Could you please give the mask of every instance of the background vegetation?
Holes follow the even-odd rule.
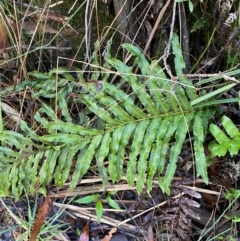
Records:
[[[44,230],[40,231],[44,218],[49,215],[52,203],[51,196],[59,200],[54,206],[73,210],[73,203],[84,204],[95,203],[96,216],[87,217],[104,222],[103,210],[105,201],[112,208],[125,210],[127,204],[122,197],[129,192],[134,200],[158,200],[150,205],[157,209],[159,203],[164,206],[165,215],[146,207],[142,207],[151,217],[145,226],[139,219],[135,224],[132,218],[120,217],[123,221],[114,225],[120,231],[127,230],[126,221],[139,227],[139,240],[209,240],[232,239],[238,237],[237,227],[230,226],[237,222],[238,204],[238,191],[239,165],[237,159],[240,146],[238,125],[239,115],[239,30],[239,1],[169,1],[114,1],[106,2],[96,1],[70,1],[66,2],[36,1],[4,1],[0,4],[0,67],[1,71],[0,162],[0,193],[2,205],[18,226],[15,230],[20,236],[34,240],[38,237],[44,239]],[[30,219],[32,228],[27,228],[7,205],[7,201],[25,199],[29,208],[27,216],[31,215],[31,200],[37,200],[40,193],[47,197],[43,205],[44,214],[41,221]],[[209,222],[212,210],[217,218],[214,223]],[[58,241],[61,225],[56,227],[55,237]],[[50,220],[47,230],[54,230],[54,225]],[[60,220],[63,211],[59,211],[55,218]],[[19,226],[25,226],[26,233],[18,230]],[[121,192],[113,187],[122,184]],[[218,225],[223,219],[228,226]],[[99,182],[98,188],[94,189],[94,182]],[[129,234],[135,227],[129,226]],[[167,197],[170,203],[165,203]]]

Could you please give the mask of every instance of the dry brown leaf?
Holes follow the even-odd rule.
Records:
[[[150,241],[154,241],[154,239],[153,228],[151,224],[150,223],[147,229],[147,240]]]
[[[184,168],[182,168],[184,172],[188,172],[192,167],[193,165],[193,161],[189,160],[191,161],[187,161],[183,167]]]
[[[201,194],[191,189],[185,188],[183,188],[184,193],[189,195],[190,196],[198,199],[202,198]]]
[[[51,21],[63,23],[63,24],[67,22],[69,18],[65,16],[59,14],[52,11],[49,11],[39,10],[34,12],[28,11],[28,14],[26,16],[36,20],[37,21]]]
[[[80,235],[78,239],[76,240],[79,241],[89,241],[89,222],[87,222],[85,226],[84,226]]]
[[[44,24],[40,23],[40,24],[30,21],[24,21],[22,24],[23,29],[25,30],[27,34],[34,34],[36,31],[36,29],[39,29],[42,34],[47,33],[56,34],[58,31]]]
[[[59,14],[52,11],[50,11],[38,10],[40,11],[30,12],[30,10],[26,16],[31,17],[31,20],[36,23],[40,21],[40,22],[44,22],[44,23],[48,21],[52,22],[56,22],[61,23],[61,24],[66,26],[71,29],[77,34],[78,34],[67,21],[68,21],[69,18],[65,16]]]
[[[39,14],[39,19],[42,21],[50,21],[59,22],[63,24],[67,22],[69,18],[65,16],[61,15],[51,11],[44,11],[44,12]]]
[[[47,196],[44,201],[42,205],[40,207],[38,211],[36,220],[30,237],[30,241],[35,241],[40,231],[40,229],[45,219],[49,214],[51,210],[53,205],[52,202],[51,198],[48,196]]]
[[[200,206],[200,204],[196,201],[192,199],[190,199],[186,197],[182,197],[181,201],[182,200],[181,202],[185,204],[185,203],[189,206],[199,208]]]
[[[5,14],[3,9],[0,5],[0,17],[1,15],[0,22],[0,49],[4,49],[5,47],[9,47],[9,42],[7,30],[6,25]]]
[[[101,241],[110,241],[112,237],[112,236],[117,230],[117,228],[115,227],[111,229],[108,233]]]
[[[8,35],[8,31],[7,29],[9,28],[14,31],[15,27],[15,25],[12,21],[5,13],[2,6],[0,4],[0,69],[10,69],[16,67],[16,60],[11,60],[12,58],[12,51],[10,50],[6,51],[6,47],[7,48],[11,47],[10,41]]]
[[[199,220],[200,219],[199,215],[195,212],[193,211],[196,209],[192,210],[194,209],[184,205],[181,205],[181,208],[185,214],[186,215],[187,215],[192,218]]]
[[[20,113],[9,105],[3,102],[2,101],[1,106],[3,111],[8,115],[10,119],[17,123],[19,122],[21,118],[20,117]]]
[[[4,52],[0,55],[2,55],[0,58],[0,69],[9,69],[16,68],[16,62],[18,61],[14,60],[10,60],[10,58],[8,54],[9,53]]]

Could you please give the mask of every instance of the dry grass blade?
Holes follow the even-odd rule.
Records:
[[[207,193],[220,196],[222,194],[219,192],[210,190],[201,188],[188,186],[184,185],[179,185],[182,187],[193,190],[194,191],[202,193]]]
[[[54,202],[53,205],[56,207],[67,209],[73,212],[75,216],[88,220],[90,219],[93,220],[98,221],[98,220],[97,216],[86,210],[86,208],[84,208],[84,209],[77,206],[64,204]],[[138,232],[141,233],[145,233],[145,231],[141,229],[140,228],[130,224],[122,223],[118,220],[111,218],[107,216],[103,215],[100,222],[114,227],[118,227],[125,230],[129,231],[130,233],[134,233]]]
[[[49,194],[51,198],[52,197],[58,198],[61,197],[67,197],[79,195],[85,195],[89,194],[98,193],[102,191],[102,184],[96,184],[89,189],[89,186],[88,188],[83,186],[75,188],[74,190],[70,192],[67,187],[63,190],[53,189],[53,191],[56,191],[56,194]],[[121,191],[128,190],[136,190],[136,188],[134,185],[133,187],[127,184],[116,184],[112,185],[108,184],[109,185],[104,186],[104,191],[118,191],[123,190]],[[95,179],[91,179],[93,180],[93,183],[95,183]],[[81,183],[82,185],[84,180],[82,180]],[[89,182],[85,182],[83,183],[87,183]],[[91,181],[90,183],[92,183]]]
[[[161,202],[161,203],[150,208],[146,210],[145,210],[142,212],[130,218],[125,220],[118,225],[120,225],[124,224],[130,221],[131,220],[132,220],[144,214],[145,213],[146,213],[155,209],[158,207],[165,205],[167,202],[168,201],[163,201],[165,202]],[[177,199],[185,194],[186,193],[182,192],[181,193],[173,197],[173,199]]]
[[[10,208],[6,205],[2,199],[0,199],[0,203],[1,202],[3,207],[8,211],[8,213],[15,222],[19,225],[21,225],[21,229],[22,228],[25,230],[29,229],[28,228],[28,226],[21,222],[23,221],[13,213]]]

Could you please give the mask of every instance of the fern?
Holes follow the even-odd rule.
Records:
[[[1,136],[0,156],[1,160],[0,167],[0,195],[4,196],[12,194],[18,199],[24,189],[30,194],[34,193],[37,187],[42,187],[42,193],[49,183],[53,180],[57,186],[61,186],[70,179],[70,189],[74,188],[95,160],[104,184],[108,182],[110,177],[113,182],[117,182],[126,174],[128,183],[132,185],[136,184],[138,193],[141,193],[146,184],[148,192],[152,189],[152,178],[157,176],[163,192],[170,193],[169,187],[174,176],[177,160],[188,132],[193,131],[197,172],[207,183],[206,161],[203,149],[203,144],[209,122],[214,112],[210,107],[204,108],[194,108],[190,102],[198,97],[194,87],[188,79],[180,77],[179,83],[172,84],[165,75],[163,69],[154,61],[149,63],[141,51],[135,46],[128,44],[122,44],[135,58],[134,65],[138,66],[141,72],[141,78],[133,73],[133,66],[128,66],[121,61],[110,57],[110,45],[105,56],[104,68],[112,66],[117,70],[120,83],[124,83],[121,88],[107,82],[109,75],[109,71],[100,73],[97,53],[98,43],[96,49],[93,55],[94,69],[95,73],[93,77],[97,80],[101,73],[102,78],[101,89],[96,88],[95,83],[86,83],[80,70],[77,77],[81,82],[80,84],[75,82],[66,69],[57,69],[45,74],[35,72],[31,73],[33,80],[25,80],[16,87],[16,91],[20,91],[28,85],[34,89],[33,98],[45,97],[50,99],[49,104],[43,104],[34,117],[47,134],[39,135],[36,130],[30,128],[23,120],[20,124],[22,134],[4,130]],[[84,113],[97,116],[93,122],[82,126],[72,123],[72,118],[68,109],[69,104],[66,96],[71,93],[75,93],[77,101],[85,106]],[[176,34],[174,35],[173,48],[175,56],[175,65],[178,66],[182,54]],[[62,118],[57,117],[53,110],[56,103],[61,110]],[[127,83],[130,87],[133,93],[127,94],[124,88]],[[184,65],[177,69],[177,74],[181,76]],[[11,92],[11,87],[1,92],[5,95]],[[105,159],[109,163],[108,167],[104,163]],[[128,159],[125,165],[124,156]]]

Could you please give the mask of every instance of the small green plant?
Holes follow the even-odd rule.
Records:
[[[101,199],[101,195],[99,194],[91,194],[93,195],[88,195],[74,201],[79,204],[86,204],[95,203],[95,204],[96,213],[99,223],[102,217],[103,211],[103,207]],[[116,201],[112,199],[112,195],[116,194],[114,193],[116,192],[108,192],[106,198],[107,203],[113,208],[117,210],[121,210],[121,209]]]
[[[18,241],[25,240],[29,240],[29,239],[31,235],[36,218],[37,210],[37,197],[35,200],[34,205],[30,204],[30,201],[26,195],[27,205],[27,220],[23,214],[23,218],[21,215],[21,212],[15,212],[7,205],[5,205],[4,201],[1,202],[2,206],[4,206],[6,212],[5,216],[8,216],[9,221],[10,220],[14,220],[11,222],[16,224],[14,225],[13,223],[13,227],[9,227],[9,228],[2,231],[0,231],[0,235],[10,231],[14,230],[16,236]],[[41,241],[48,241],[53,240],[59,235],[66,231],[66,225],[62,220],[59,222],[60,217],[64,211],[64,209],[60,210],[55,214],[51,217],[48,218],[42,225],[38,235],[38,240]]]
[[[232,121],[231,119],[226,116],[222,116],[222,125],[224,129],[224,131],[220,129],[217,125],[213,124],[210,125],[210,131],[214,137],[216,139],[209,144],[209,149],[211,152],[212,156],[225,156],[228,151],[229,151],[230,155],[236,155],[240,149],[240,133],[237,127]]]
[[[177,0],[177,2],[182,2],[187,1],[188,3],[189,11],[192,12],[193,12],[194,6],[192,1],[190,0]],[[200,2],[203,2],[203,0],[200,0]]]
[[[210,126],[210,131],[213,136],[214,136],[215,140],[211,142],[210,141],[209,148],[212,156],[220,156],[218,157],[226,156],[227,152],[229,152],[231,156],[238,154],[238,153],[240,149],[240,133],[237,127],[232,121],[231,119],[226,116],[223,116],[221,122],[223,128],[222,129],[217,126],[218,125],[212,124]],[[240,195],[240,191],[236,189],[231,189],[226,191],[226,193],[225,198],[231,201],[229,205],[228,210],[234,204],[239,197]],[[240,220],[239,216],[234,214],[234,211],[233,214],[229,215],[224,215],[225,218],[231,221],[233,226],[235,226]],[[235,240],[236,238],[236,234],[232,234],[235,232],[233,232],[234,228],[231,229],[231,234],[228,236],[229,240]],[[224,240],[220,238],[224,238],[223,236],[219,237],[219,240]]]
[[[240,190],[236,189],[229,189],[231,190],[227,190],[225,197],[226,199],[233,200],[234,198],[234,200],[239,198],[240,196]]]
[[[234,52],[233,49],[232,45],[234,44],[232,44],[228,47],[227,52],[227,69],[229,69],[233,68],[239,63],[240,59],[240,53],[239,49],[237,52],[235,49],[236,53],[232,53]]]
[[[196,31],[197,30],[203,29],[210,20],[207,16],[201,16],[201,17],[196,19],[196,20],[193,24],[191,31],[192,32]]]
[[[226,191],[226,193],[225,198],[229,200],[229,204],[227,205],[223,211],[220,216],[216,215],[215,220],[211,226],[202,233],[198,239],[198,241],[205,240],[211,241],[216,240],[236,240],[237,235],[237,231],[236,222],[240,221],[239,220],[239,217],[235,216],[233,211],[237,204],[236,203],[237,199],[239,199],[240,195],[240,190],[235,189],[231,189]],[[232,222],[231,225],[227,226],[221,231],[223,232],[217,233],[213,232],[213,230],[215,230],[219,223],[228,221],[228,220]],[[209,234],[214,233],[214,236]]]

